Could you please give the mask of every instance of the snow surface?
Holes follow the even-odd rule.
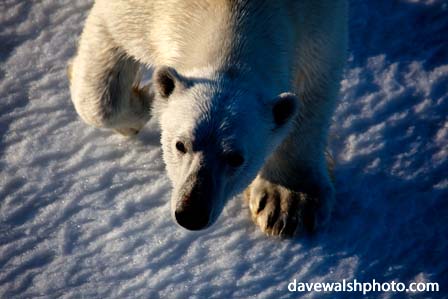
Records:
[[[152,120],[137,139],[126,139],[110,132],[87,127],[77,116],[70,101],[65,71],[67,61],[74,53],[77,39],[92,1],[46,0],[0,0],[0,298],[19,298],[448,298],[448,31],[448,2],[441,0],[389,0],[351,1],[350,54],[341,89],[341,97],[332,128],[331,149],[336,159],[337,203],[332,224],[326,231],[292,240],[281,240],[265,237],[251,222],[247,208],[240,196],[229,202],[218,222],[210,230],[193,233],[176,226],[170,217],[169,193],[171,188],[162,163],[157,124]],[[374,293],[363,296],[359,293],[289,293],[286,287],[290,281],[315,282],[340,281],[345,278],[361,281],[431,281],[440,283],[441,292],[420,294]]]

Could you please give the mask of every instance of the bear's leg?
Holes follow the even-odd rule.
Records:
[[[299,118],[292,132],[267,161],[255,179],[245,191],[245,197],[248,202],[252,218],[262,231],[270,235],[291,236],[304,231],[310,232],[328,222],[334,199],[334,189],[330,174],[330,168],[326,151],[326,144],[328,125],[333,105],[333,96],[323,101],[313,101],[321,107],[312,111],[306,111],[314,105],[305,103],[305,110]]]
[[[96,127],[109,128],[125,135],[136,135],[150,118],[150,108],[153,96],[148,86],[139,88],[139,63],[127,55],[114,41],[103,22],[101,17],[96,16],[95,5],[86,21],[86,23],[79,44],[78,52],[68,67],[68,74],[72,100],[79,115],[85,122]]]

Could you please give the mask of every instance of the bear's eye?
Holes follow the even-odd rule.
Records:
[[[230,166],[234,168],[240,167],[244,162],[244,158],[241,154],[236,152],[234,152],[227,154],[225,157],[226,163]]]
[[[176,148],[180,153],[184,154],[188,151],[187,150],[184,143],[180,141],[177,141],[176,144]]]

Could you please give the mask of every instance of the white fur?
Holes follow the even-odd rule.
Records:
[[[326,165],[325,152],[328,127],[334,106],[345,56],[347,33],[346,1],[340,0],[265,1],[197,0],[188,1],[172,0],[132,0],[97,0],[87,20],[71,72],[71,94],[76,109],[85,122],[95,126],[114,128],[122,132],[130,129],[138,131],[149,118],[149,111],[141,111],[154,100],[153,113],[159,120],[162,131],[162,145],[168,174],[173,183],[173,210],[175,209],[185,180],[206,163],[203,155],[218,156],[227,147],[236,147],[245,154],[245,163],[240,169],[230,174],[220,166],[219,158],[213,161],[219,187],[215,192],[212,221],[217,217],[226,199],[242,190],[256,177],[247,192],[254,219],[265,232],[278,234],[266,222],[272,210],[261,214],[256,211],[262,196],[282,186],[280,205],[287,206],[297,192],[308,193],[307,184],[317,188],[324,211],[323,222],[327,219],[333,196],[333,188]],[[129,91],[132,86],[138,85],[138,63],[152,67],[169,66],[176,70],[182,78],[168,99],[161,98],[157,92],[147,97]],[[300,101],[299,115],[281,128],[276,129],[272,119],[272,107],[284,92],[294,92]],[[201,130],[209,130],[219,146],[204,147],[204,152],[194,152],[180,156],[175,147],[176,140],[182,137],[193,143],[204,134]],[[282,209],[280,217],[286,216],[296,212]],[[119,97],[105,93],[105,90],[118,91]],[[111,113],[104,113],[112,102],[115,107]],[[207,124],[203,128],[198,131],[199,124]]]

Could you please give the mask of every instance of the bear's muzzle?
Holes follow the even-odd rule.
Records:
[[[177,223],[188,230],[200,230],[209,226],[212,207],[213,193],[213,183],[210,177],[210,173],[204,169],[201,169],[195,174],[188,177],[180,194],[174,213]]]

